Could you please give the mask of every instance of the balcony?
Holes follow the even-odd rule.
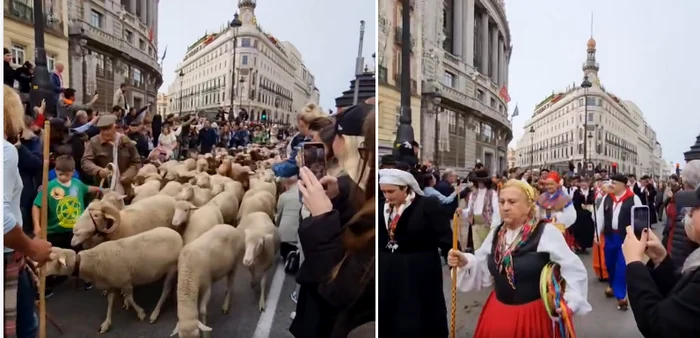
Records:
[[[397,45],[402,45],[403,43],[402,36],[403,38],[403,31],[402,27],[396,27],[395,29],[395,33],[394,40]],[[409,50],[413,53],[413,46],[415,46],[416,40],[415,42],[415,38],[411,35],[410,40]]]
[[[27,5],[26,1],[14,0],[4,0],[4,16],[27,24],[33,26],[34,24],[34,11],[33,6]],[[64,37],[63,24],[59,15],[52,12],[44,13],[44,30],[55,35]]]
[[[122,56],[128,59],[133,59],[156,70],[160,73],[162,73],[162,69],[156,60],[145,52],[135,47],[121,38],[113,35],[93,26],[83,22],[70,26],[70,35],[77,35],[81,34],[81,27],[84,31],[84,33],[87,37],[89,39],[118,50],[122,52]]]
[[[379,66],[378,69],[378,79],[379,83],[383,83],[386,84],[388,83],[387,68],[383,66]]]
[[[395,82],[395,86],[400,90],[401,86],[401,74],[399,73],[395,73],[393,78]],[[413,79],[411,79],[411,94],[414,95],[418,95],[417,81]]]

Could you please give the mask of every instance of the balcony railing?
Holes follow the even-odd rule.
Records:
[[[26,4],[25,1],[15,0],[4,0],[4,16],[32,25],[34,25],[34,10],[32,6]],[[52,13],[44,13],[44,25],[45,31],[55,34],[63,36],[63,23],[60,18],[60,15]]]

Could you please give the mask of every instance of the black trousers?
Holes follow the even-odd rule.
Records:
[[[48,234],[47,240],[55,247],[67,249],[72,249],[76,251],[76,252],[80,251],[80,248],[75,248],[71,246],[71,241],[73,234],[72,232],[66,232],[64,233]],[[50,290],[61,284],[67,280],[67,276],[47,276],[46,281],[46,288]]]
[[[283,259],[286,259],[287,255],[291,252],[298,250],[297,246],[288,242],[283,242],[281,243],[280,244],[280,254]]]

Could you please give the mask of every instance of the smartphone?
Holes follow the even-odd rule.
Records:
[[[650,228],[650,211],[648,206],[643,205],[639,206],[633,206],[631,210],[632,215],[631,219],[632,223],[631,225],[637,238],[640,239],[643,231],[646,229]]]
[[[302,159],[303,163],[302,164],[310,169],[318,179],[326,176],[327,171],[326,156],[324,144],[320,142],[307,142],[309,143],[304,143],[302,148],[303,154]]]

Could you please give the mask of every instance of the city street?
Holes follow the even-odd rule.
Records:
[[[80,289],[76,290],[73,282],[69,281],[55,291],[54,295],[47,300],[47,309],[50,316],[64,331],[63,337],[74,338],[103,337],[108,338],[125,337],[136,338],[159,337],[169,337],[177,321],[175,298],[171,297],[164,305],[161,314],[156,323],[149,325],[148,318],[159,297],[162,285],[158,284],[135,289],[135,301],[147,312],[147,318],[142,322],[138,320],[135,311],[122,309],[122,302],[119,296],[115,302],[111,330],[102,336],[97,332],[106,314],[106,299],[97,288],[87,291]],[[250,275],[247,269],[240,269],[237,273],[230,313],[224,315],[221,310],[222,300],[225,288],[225,279],[216,283],[209,305],[207,325],[212,328],[211,337],[273,338],[291,338],[288,328],[291,322],[290,313],[296,309],[290,296],[296,286],[293,276],[285,275],[281,264],[276,271],[272,271],[268,280],[269,290],[266,311],[261,314],[258,309],[258,297],[249,286]],[[48,337],[62,337],[49,321]]]
[[[593,309],[589,314],[575,318],[576,334],[580,337],[612,337],[639,338],[643,337],[638,330],[631,310],[624,312],[617,310],[616,302],[605,297],[604,292],[607,283],[599,282],[592,269],[592,254],[580,255],[589,273],[588,299]],[[491,289],[478,292],[464,293],[458,293],[457,320],[457,337],[472,337],[483,305]],[[449,319],[451,296],[451,281],[447,267],[445,267],[443,276],[448,315]],[[662,223],[657,223],[654,228],[657,235],[661,236]]]

